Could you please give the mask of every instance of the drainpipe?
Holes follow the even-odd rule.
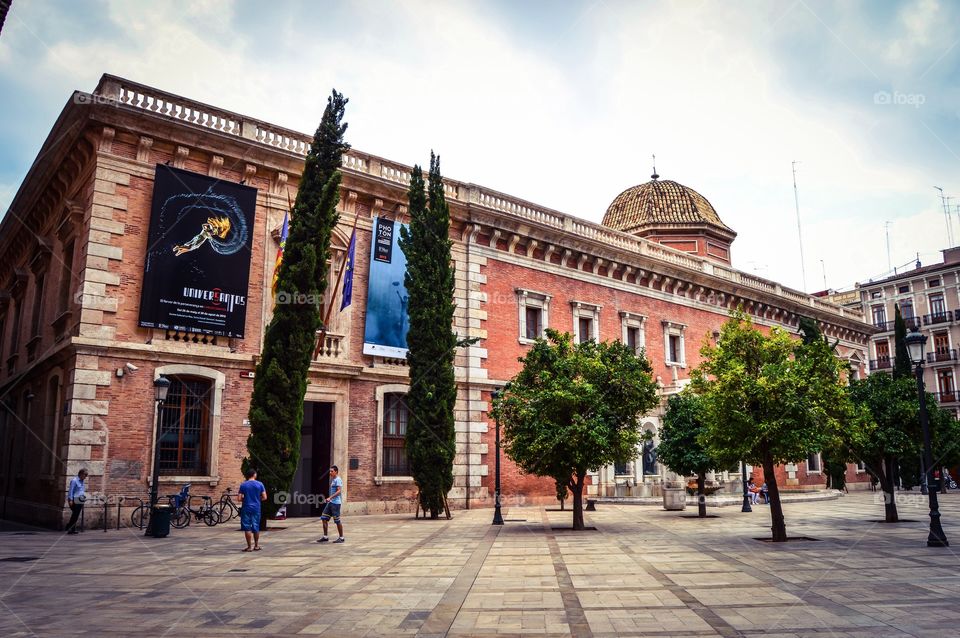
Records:
[[[470,457],[471,447],[469,426],[471,417],[471,371],[469,349],[468,345],[466,367],[465,384],[467,401],[466,420],[467,425],[466,450],[465,509],[470,510],[470,486],[471,470]],[[471,221],[468,217],[467,223],[466,260],[464,276],[465,284],[465,298],[464,315],[466,319],[466,333],[465,337],[469,337],[470,311],[470,267]]]

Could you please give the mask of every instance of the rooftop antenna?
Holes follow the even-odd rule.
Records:
[[[938,186],[933,187],[939,191],[942,205],[944,211],[947,228],[947,237],[948,247],[953,247],[954,245],[952,222],[949,210],[949,204],[948,202],[952,197],[945,196],[943,189]]]
[[[793,178],[793,184],[795,195],[795,204],[797,220],[799,246],[800,252],[802,280],[804,293],[807,289],[807,285],[805,273],[804,254],[803,249],[801,224],[798,197],[798,192],[796,178],[796,166],[799,162],[795,160],[792,162]]]
[[[825,263],[823,259],[819,259],[822,267],[823,281],[824,291],[828,291],[827,281],[825,267]]]
[[[888,272],[893,271],[896,275],[896,271],[892,264],[891,258],[890,239],[889,228],[892,223],[891,221],[885,221],[886,244],[888,263]]]
[[[652,180],[656,180],[660,177],[657,173],[656,166],[656,159],[655,154],[652,155],[653,165],[653,172],[651,176]]]

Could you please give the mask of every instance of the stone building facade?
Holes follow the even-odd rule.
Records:
[[[149,488],[157,423],[152,384],[161,374],[176,381],[168,405],[181,429],[162,450],[160,492],[169,493],[189,481],[195,493],[216,495],[238,484],[249,429],[246,420],[256,361],[274,301],[270,291],[280,226],[296,189],[310,137],[114,76],[104,76],[93,93],[75,92],[67,102],[0,226],[0,391],[5,407],[0,418],[0,516],[57,526],[62,523],[67,482],[81,468],[89,469],[91,491],[111,496],[144,496]],[[622,193],[603,226],[473,184],[446,180],[457,276],[455,330],[480,342],[457,353],[456,459],[452,507],[477,507],[491,504],[494,430],[488,416],[491,392],[518,371],[517,359],[547,326],[572,332],[576,338],[622,339],[649,354],[664,396],[681,389],[699,360],[700,343],[712,338],[733,307],[742,306],[762,326],[780,325],[796,333],[800,315],[815,317],[858,371],[864,367],[871,330],[860,314],[731,268],[729,252],[735,233],[724,225],[706,199],[691,189],[656,178]],[[345,480],[348,511],[379,512],[412,509],[415,487],[398,455],[407,415],[401,399],[409,381],[404,362],[363,354],[366,286],[374,218],[404,219],[410,168],[357,150],[344,156],[340,222],[332,240],[331,283],[344,264],[352,226],[357,225],[353,304],[333,317],[312,367],[306,398],[302,467],[293,490],[307,494],[323,488],[318,477],[330,462],[340,465]],[[225,338],[137,326],[154,176],[158,163],[257,188],[245,338]],[[640,449],[635,462],[600,470],[590,489],[603,495],[638,483],[653,494],[667,472]],[[505,459],[503,490],[506,503],[553,501],[553,483],[521,474]],[[782,468],[787,487],[824,483],[812,461]],[[656,431],[659,414],[644,418],[645,428]],[[310,507],[293,504],[291,510],[309,514]]]
[[[960,362],[957,351],[960,346],[960,246],[942,250],[943,261],[923,266],[918,262],[915,268],[879,281],[860,284],[856,292],[865,317],[878,331],[871,339],[869,345],[869,371],[892,371],[895,359],[894,326],[895,306],[899,306],[908,331],[916,329],[928,337],[925,350],[924,379],[927,390],[935,395],[940,405],[956,416],[960,416],[960,394],[957,387]]]

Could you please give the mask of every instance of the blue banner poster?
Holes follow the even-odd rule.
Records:
[[[388,219],[377,217],[374,222],[366,307],[363,354],[400,359],[407,357],[407,334],[409,327],[408,308],[408,294],[403,282],[406,269],[406,259],[399,245],[400,228],[404,225]]]

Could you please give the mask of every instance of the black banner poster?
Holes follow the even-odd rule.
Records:
[[[387,263],[392,261],[394,222],[390,220],[379,217],[376,220],[374,234],[374,260]]]
[[[162,165],[157,165],[156,169],[139,317],[139,326],[238,338],[243,338],[247,303],[251,249],[257,189]]]

